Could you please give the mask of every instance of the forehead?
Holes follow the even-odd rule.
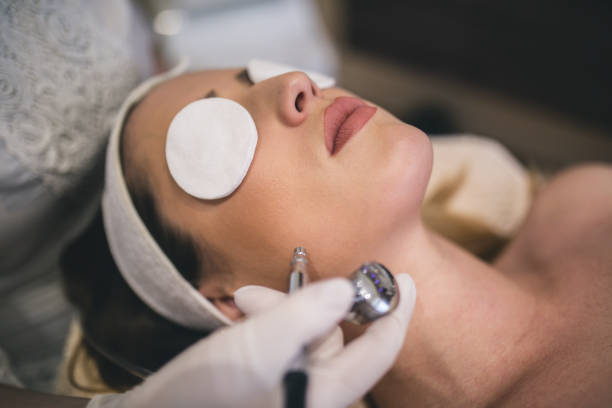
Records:
[[[151,133],[158,133],[167,129],[173,117],[186,105],[198,99],[205,97],[212,89],[223,90],[235,86],[236,81],[235,76],[241,69],[229,69],[225,70],[211,70],[194,72],[182,75],[165,82],[154,88],[134,109],[126,125],[130,127],[132,131],[139,129]]]

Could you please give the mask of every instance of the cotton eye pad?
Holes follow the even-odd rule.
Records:
[[[333,87],[335,84],[335,79],[320,73],[310,71],[306,71],[290,66],[263,60],[253,59],[248,62],[247,67],[247,73],[251,81],[255,83],[289,72],[297,71],[301,71],[307,74],[317,85],[321,89]]]
[[[236,190],[243,180],[252,162],[258,138],[256,126],[249,112],[237,102],[223,98],[206,98],[191,103],[178,112],[172,121],[167,134],[166,147],[166,158],[169,170],[176,183],[187,193],[197,198],[210,200],[226,197]]]

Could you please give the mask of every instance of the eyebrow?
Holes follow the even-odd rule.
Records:
[[[234,78],[240,82],[241,82],[245,83],[249,85],[253,85],[254,84],[250,79],[248,76],[247,69],[245,68],[236,74]],[[202,99],[216,97],[218,96],[215,90],[211,89]]]

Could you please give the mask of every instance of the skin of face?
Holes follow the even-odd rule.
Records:
[[[241,77],[240,70],[219,70],[189,73],[159,85],[135,108],[126,125],[127,138],[124,142],[124,166],[146,174],[150,182],[156,202],[165,221],[190,235],[205,248],[214,249],[225,260],[223,271],[212,278],[206,271],[199,290],[211,299],[232,294],[237,288],[249,284],[262,285],[285,291],[287,287],[290,260],[294,246],[304,246],[309,252],[311,279],[348,275],[384,247],[386,240],[419,220],[419,210],[432,167],[432,151],[430,141],[422,131],[399,120],[381,108],[336,154],[330,155],[326,148],[323,134],[325,109],[339,96],[353,96],[340,88],[320,89],[302,72],[292,72],[253,84]],[[168,127],[174,116],[189,103],[209,95],[213,90],[216,96],[235,100],[248,110],[255,122],[259,138],[251,166],[241,185],[227,198],[216,200],[201,200],[190,196],[179,188],[168,171],[164,149]]]

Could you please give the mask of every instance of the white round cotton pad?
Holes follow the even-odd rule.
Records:
[[[249,112],[237,102],[223,98],[205,98],[191,103],[183,108],[173,119],[168,130],[166,144],[166,158],[169,170],[176,183],[187,193],[198,198],[211,200],[228,196],[241,184],[252,162],[258,138],[256,126]]]
[[[317,85],[321,89],[333,87],[335,84],[335,79],[326,75],[320,73],[309,71],[299,69],[291,66],[263,60],[253,59],[248,62],[247,67],[247,72],[250,79],[253,83],[256,83],[288,72],[301,71],[308,75]]]

